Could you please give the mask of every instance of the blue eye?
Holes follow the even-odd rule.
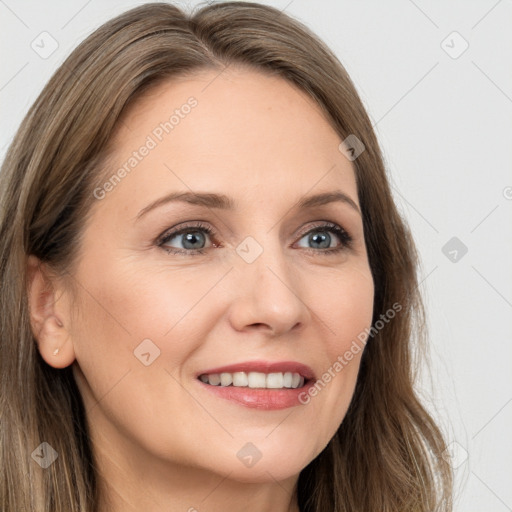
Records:
[[[352,237],[342,228],[336,224],[330,223],[324,223],[307,232],[301,239],[306,238],[309,243],[317,244],[317,248],[321,249],[321,252],[326,253],[336,253],[352,245]],[[333,237],[328,233],[334,233],[341,243],[337,246],[332,247],[331,244]],[[306,247],[307,250],[312,250],[315,248]]]
[[[187,255],[204,254],[206,249],[210,247],[205,246],[207,238],[211,236],[215,236],[215,232],[208,226],[201,223],[194,224],[185,226],[177,230],[166,233],[159,238],[158,245],[171,254],[182,254]],[[328,222],[324,222],[316,226],[301,237],[301,240],[307,237],[307,242],[317,245],[314,247],[303,247],[308,251],[317,254],[322,254],[326,255],[336,253],[350,247],[352,243],[352,237],[343,228],[336,224]],[[181,247],[171,247],[168,243],[175,239],[180,240]],[[333,240],[332,233],[339,239],[339,245],[331,246]],[[217,243],[212,246],[218,247]]]
[[[200,245],[204,243],[205,237],[205,233],[210,236],[214,234],[213,230],[209,226],[199,223],[198,224],[186,226],[176,231],[165,234],[158,244],[170,253],[179,254],[204,254],[204,247]],[[182,246],[181,250],[177,250],[170,248],[166,244],[175,238],[182,239]]]

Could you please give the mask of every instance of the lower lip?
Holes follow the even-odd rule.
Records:
[[[246,407],[263,410],[276,410],[289,408],[299,405],[303,405],[298,397],[307,395],[309,388],[313,385],[313,381],[308,381],[305,385],[300,388],[293,389],[289,388],[277,389],[268,389],[243,387],[225,386],[214,386],[198,381],[207,390],[222,398]]]

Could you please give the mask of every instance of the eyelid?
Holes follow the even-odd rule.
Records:
[[[300,230],[297,236],[302,237],[307,234],[311,231],[317,230],[321,228],[334,228],[332,229],[339,228],[349,235],[349,233],[341,224],[326,220],[321,220],[319,221],[313,221],[313,225],[309,224],[304,228]]]

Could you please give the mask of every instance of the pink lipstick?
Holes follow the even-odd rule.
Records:
[[[224,366],[206,369],[195,375],[203,389],[212,393],[219,397],[247,407],[263,410],[277,410],[300,405],[299,396],[304,393],[314,384],[315,376],[311,368],[304,364],[291,361],[248,361]]]

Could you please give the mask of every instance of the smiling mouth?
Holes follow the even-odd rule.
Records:
[[[202,374],[198,377],[203,383],[214,386],[229,387],[235,387],[257,389],[295,389],[303,387],[309,380],[297,372],[274,372],[270,373],[256,372],[224,372],[219,373]]]

